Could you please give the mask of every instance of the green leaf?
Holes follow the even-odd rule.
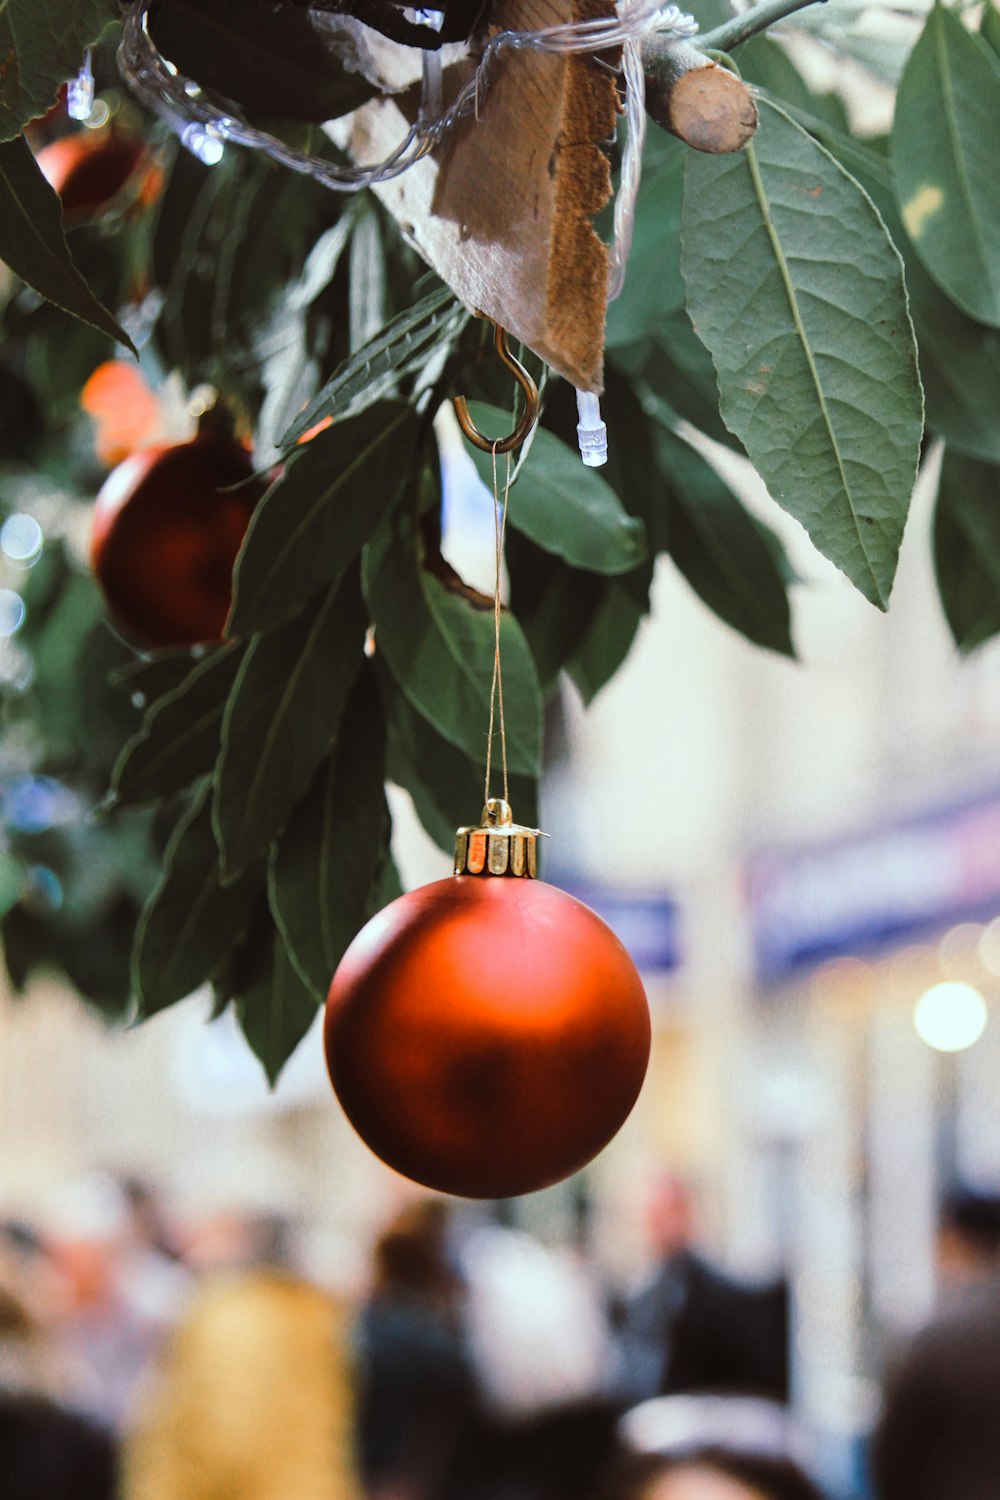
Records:
[[[583,465],[580,456],[545,428],[536,429],[530,454],[508,493],[508,523],[545,550],[581,570],[612,575],[630,571],[646,558],[645,530],[641,522],[626,512],[615,492],[596,470]],[[473,419],[482,432],[501,430],[506,417],[496,409],[480,403],[470,403]],[[480,478],[492,496],[493,455],[473,449],[473,455]],[[503,456],[497,462],[497,484],[502,498],[505,469]]]
[[[608,580],[601,603],[583,640],[567,663],[568,674],[588,706],[618,670],[631,648],[637,631],[646,609],[633,591],[621,580]]]
[[[378,89],[358,72],[349,71],[324,47],[308,13],[290,6],[268,6],[246,0],[169,0],[158,7],[153,24],[153,36],[160,50],[182,74],[238,103],[246,110],[259,116],[321,123],[350,112],[374,96]]]
[[[249,1045],[263,1066],[270,1085],[274,1087],[285,1063],[305,1036],[316,1017],[319,1002],[298,971],[280,934],[270,916],[266,904],[261,901],[255,909],[250,936],[236,953],[224,989],[232,991],[238,1021]]]
[[[955,642],[963,652],[969,652],[1000,632],[1000,467],[946,450],[941,472],[934,526],[934,558],[938,587],[944,611]]]
[[[662,334],[668,315],[684,308],[684,288],[680,273],[680,237],[684,168],[687,150],[680,142],[658,131],[651,135],[644,154],[642,182],[624,289],[608,309],[606,344],[610,351]]]
[[[993,0],[989,0],[984,9],[981,25],[981,36],[995,54],[1000,58],[1000,10]]]
[[[507,536],[506,560],[510,586],[511,606],[532,652],[542,689],[547,695],[555,685],[563,665],[582,640],[602,600],[603,579],[573,569],[512,530]]]
[[[1000,426],[994,415],[1000,407],[1000,333],[968,318],[949,300],[928,275],[904,229],[895,203],[893,178],[887,164],[868,147],[800,111],[800,124],[818,136],[868,191],[883,218],[893,242],[904,256],[910,312],[918,338],[920,367],[925,392],[927,427],[946,439],[949,446],[985,460],[1000,460]]]
[[[657,473],[653,442],[654,426],[650,421],[639,393],[642,387],[610,367],[606,371],[602,410],[610,434],[608,462],[602,473],[628,511],[643,520],[650,558],[667,549],[667,488]]]
[[[775,500],[804,525],[815,545],[876,605],[886,608],[917,466],[922,427],[922,398],[900,260],[870,199],[827,152],[779,110],[761,100],[761,126],[753,142],[737,156],[714,157],[692,152],[687,165],[683,241],[683,266],[692,318],[717,367],[722,417],[740,439]]]
[[[983,41],[968,32],[959,16],[937,4],[931,11],[899,84],[892,135],[892,157],[903,221],[916,250],[932,278],[963,311],[980,322],[1000,326],[1000,201],[996,189],[997,162],[1000,158],[1000,61]]]
[[[277,629],[252,638],[227,702],[222,729],[222,748],[215,777],[214,822],[226,880],[232,879],[267,851],[311,781],[318,765],[333,743],[349,692],[363,659],[365,617],[353,572],[325,593],[316,604]]]
[[[298,803],[281,838],[272,850],[269,889],[270,907],[299,972],[319,1000],[325,1000],[334,972],[347,946],[368,917],[387,852],[390,823],[384,792],[385,764],[385,723],[373,673],[367,667],[357,680],[341,721],[335,753],[321,766],[304,798]]]
[[[320,433],[289,460],[285,472],[257,505],[234,571],[234,602],[226,631],[236,636],[267,630],[298,611],[319,589],[337,579],[356,557],[408,480],[416,438],[416,412],[409,406],[394,402],[377,404],[359,416]]]
[[[243,645],[229,645],[199,661],[179,685],[156,700],[148,711],[140,731],[123,747],[112,775],[111,794],[116,805],[166,800],[187,789],[196,779],[211,772],[218,755],[220,734],[226,703],[242,659]]]
[[[0,143],[15,138],[27,122],[45,113],[55,101],[60,85],[79,70],[86,50],[118,15],[115,0],[18,0],[4,0],[0,7]],[[0,209],[0,224],[7,210]]]
[[[388,712],[388,772],[390,779],[409,793],[421,823],[434,842],[448,854],[454,854],[456,828],[478,822],[484,799],[484,769],[481,759],[473,761],[445,739],[412,707],[403,694],[386,685]],[[531,777],[512,775],[509,782],[510,800],[516,819],[527,826],[535,826],[538,818],[537,782]]]
[[[109,679],[111,685],[133,696],[136,707],[145,708],[158,698],[173,691],[183,683],[201,657],[189,650],[161,652],[155,655],[136,657],[115,669]],[[205,657],[214,653],[206,652]]]
[[[213,831],[209,796],[210,785],[207,781],[190,810],[181,818],[166,849],[163,874],[143,912],[136,935],[132,964],[133,985],[143,1016],[149,1016],[186,997],[206,980],[245,930],[253,897],[266,878],[262,865],[247,872],[241,880],[226,886],[221,885],[218,851]]]
[[[135,353],[133,343],[110,312],[98,301],[75,265],[65,237],[59,200],[39,169],[25,139],[19,138],[0,144],[0,260],[43,297],[80,320],[111,336]],[[0,6],[0,34],[3,26],[3,10]]]
[[[469,316],[456,302],[449,288],[441,288],[395,318],[371,341],[348,358],[284,435],[281,445],[287,450],[292,448],[305,433],[328,417],[339,421],[394,393],[397,380],[421,367],[438,341],[456,335]]]
[[[789,607],[784,578],[771,549],[756,522],[713,468],[686,442],[661,426],[656,434],[659,464],[670,481],[669,526],[671,559],[698,595],[721,619],[757,644],[790,656],[795,655],[790,633]]]
[[[418,541],[413,517],[399,510],[383,527],[366,550],[365,587],[376,630],[377,648],[412,705],[448,740],[475,761],[486,760],[490,688],[494,657],[494,621],[492,601],[467,590],[443,561],[433,545]],[[537,776],[541,757],[541,692],[531,654],[517,621],[505,609],[500,626],[509,765],[515,770]]]

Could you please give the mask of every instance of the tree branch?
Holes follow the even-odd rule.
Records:
[[[825,3],[825,0],[761,0],[761,2],[739,16],[734,17],[707,33],[696,36],[692,41],[699,50],[727,52],[737,45],[810,4]]]
[[[730,153],[744,147],[759,125],[757,109],[748,86],[732,72],[710,59],[691,42],[658,36],[654,33],[643,41],[641,49],[642,63],[646,81],[646,109],[652,119],[694,149],[714,154]]]

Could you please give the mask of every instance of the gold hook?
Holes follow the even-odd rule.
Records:
[[[494,341],[497,354],[503,364],[511,373],[524,394],[525,407],[517,426],[509,436],[495,440],[489,439],[479,432],[471,418],[465,396],[454,397],[454,404],[459,424],[465,436],[483,452],[507,453],[520,446],[526,439],[538,420],[540,405],[538,388],[530,375],[510,351],[506,329],[494,323]]]

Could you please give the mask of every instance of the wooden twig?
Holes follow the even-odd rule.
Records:
[[[642,45],[648,113],[656,122],[695,149],[713,153],[730,153],[744,146],[757,129],[758,114],[750,89],[732,72],[707,55],[726,52],[802,8],[824,0],[763,0],[757,5],[704,34],[685,41],[652,35]]]
[[[655,121],[694,149],[717,154],[733,152],[744,146],[758,128],[758,111],[748,87],[733,73],[709,58],[691,42],[666,39],[652,35],[643,43],[642,58],[646,81],[646,109]]]

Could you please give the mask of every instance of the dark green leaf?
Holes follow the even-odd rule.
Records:
[[[494,653],[494,619],[492,602],[467,590],[428,545],[418,542],[413,516],[398,511],[368,545],[365,567],[366,594],[375,623],[377,646],[402,690],[442,736],[474,760],[485,759]],[[516,621],[505,609],[500,627],[509,762],[512,769],[537,776],[541,758],[541,694],[531,653]]]
[[[299,973],[264,903],[255,908],[250,936],[236,953],[224,988],[232,992],[239,1024],[252,1050],[262,1064],[271,1086],[275,1084],[285,1063],[306,1034],[316,1017],[318,1001]]]
[[[1000,10],[994,0],[989,0],[984,9],[981,25],[981,36],[995,54],[1000,58]]]
[[[552,689],[565,662],[580,643],[600,605],[603,591],[603,579],[574,569],[514,532],[507,536],[506,557],[511,593],[511,606],[532,652],[541,685],[546,694]]]
[[[903,221],[916,250],[932,278],[963,311],[980,322],[1000,326],[1000,200],[996,191],[997,162],[1000,158],[1000,60],[982,40],[969,33],[959,16],[937,3],[931,11],[899,84],[892,136],[892,154]]]
[[[231,644],[199,661],[178,686],[157,699],[149,710],[140,730],[124,747],[113,771],[111,790],[115,804],[132,804],[166,800],[187,789],[196,779],[211,772],[218,756],[220,733],[227,700],[242,658],[243,646]]]
[[[356,557],[408,480],[416,438],[416,414],[411,406],[393,402],[378,404],[357,417],[320,433],[289,460],[285,472],[256,508],[236,566],[233,606],[227,630],[236,636],[266,630],[297,612],[319,589],[337,579]]]
[[[609,450],[608,463],[603,473],[629,512],[641,518],[644,524],[650,556],[667,549],[669,541],[667,529],[667,488],[657,470],[652,438],[653,429],[633,381],[625,379],[616,369],[609,368],[606,373],[602,410],[609,431]]]
[[[463,325],[467,315],[456,303],[449,289],[443,287],[396,317],[373,339],[344,362],[284,436],[283,447],[291,449],[306,432],[328,417],[341,420],[393,392],[396,380],[424,363],[433,345]]]
[[[741,440],[774,498],[803,524],[814,542],[874,604],[886,607],[916,471],[922,428],[922,398],[900,260],[871,201],[829,154],[781,112],[761,100],[761,127],[746,151],[726,158],[694,153],[688,159],[684,214],[683,265],[694,326],[712,352],[718,374],[722,415]]]
[[[645,559],[646,548],[643,524],[625,511],[614,490],[596,471],[583,465],[580,456],[543,427],[535,431],[531,451],[509,492],[508,523],[544,549],[578,569],[612,575],[630,571]],[[479,431],[502,431],[505,414],[480,403],[470,403],[470,410]],[[476,449],[472,452],[481,479],[492,495],[493,477],[493,456]],[[497,462],[497,483],[502,498],[505,469],[502,455]]]
[[[399,874],[390,852],[386,857],[377,886],[372,896],[369,918],[375,915],[405,892]]]
[[[61,209],[58,198],[41,173],[23,137],[0,144],[0,257],[15,273],[43,297],[80,320],[109,335],[135,352],[131,341],[110,312],[98,301],[74,264],[63,230]],[[0,7],[0,33],[5,21]]]
[[[131,695],[136,695],[136,707],[144,708],[160,697],[171,692],[183,683],[199,660],[207,659],[187,650],[165,652],[151,656],[136,657],[116,669],[109,679],[112,685]]]
[[[0,6],[0,142],[12,140],[29,121],[47,112],[63,82],[75,74],[81,66],[86,49],[118,15],[114,0],[19,0],[5,0]],[[7,209],[0,209],[1,224]]]
[[[378,92],[360,73],[348,71],[333,54],[325,49],[307,11],[290,5],[276,6],[261,4],[256,0],[165,0],[157,10],[152,31],[157,45],[182,74],[240,104],[246,110],[259,116],[320,123],[353,111]]]
[[[266,879],[263,865],[248,871],[241,880],[224,887],[221,883],[218,851],[213,830],[209,794],[211,786],[207,782],[190,810],[181,818],[166,850],[163,874],[146,907],[137,930],[132,966],[133,985],[143,1016],[149,1016],[186,997],[208,978],[245,929],[253,897]]]
[[[1000,407],[1000,333],[966,317],[938,288],[926,271],[906,233],[896,207],[893,180],[887,164],[875,152],[806,114],[799,114],[800,123],[821,139],[873,198],[892,239],[904,257],[910,310],[919,343],[920,368],[925,392],[928,428],[946,439],[949,446],[985,460],[1000,461],[1000,426],[994,415]]]
[[[659,131],[651,136],[644,155],[642,182],[625,285],[619,297],[609,305],[607,328],[607,349],[613,350],[661,335],[669,315],[684,308],[684,287],[680,272],[680,229],[686,147]]]
[[[660,465],[670,482],[669,536],[671,557],[681,573],[706,604],[728,624],[759,645],[793,657],[788,599],[783,575],[757,524],[719,475],[691,446],[662,426],[656,437]]]
[[[477,822],[484,802],[483,764],[474,762],[441,736],[407,701],[400,691],[387,693],[389,705],[388,762],[389,778],[409,793],[421,823],[435,843],[447,853],[454,853],[456,828]],[[534,827],[538,819],[537,784],[533,778],[516,775],[510,777],[510,800],[518,822]]]
[[[216,774],[214,819],[226,880],[235,877],[266,852],[309,785],[317,767],[333,743],[345,703],[361,663],[366,619],[353,572],[297,617],[265,635],[255,636],[249,644],[227,704],[222,729],[222,749]]]
[[[272,851],[269,892],[271,910],[297,967],[318,1000],[324,1000],[342,954],[370,913],[373,896],[386,857],[390,824],[384,792],[385,766],[385,728],[380,700],[372,672],[366,668],[357,680],[340,724],[335,753],[320,768],[308,792],[295,809],[284,832]]]
[[[598,693],[616,673],[630,650],[645,610],[633,591],[622,580],[607,580],[602,600],[585,637],[567,664],[568,674],[588,706]]]
[[[1000,468],[947,450],[942,467],[934,525],[934,557],[939,592],[951,632],[959,648],[966,653],[1000,632]]]

